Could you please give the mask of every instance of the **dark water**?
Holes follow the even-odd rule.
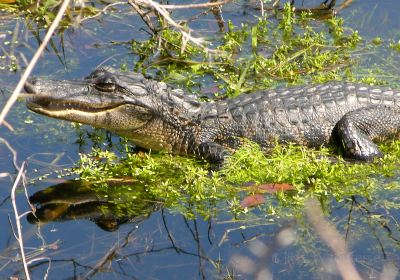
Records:
[[[50,210],[42,209],[44,217],[56,211],[64,221],[52,222],[38,226],[21,219],[25,246],[29,259],[37,257],[42,259],[30,264],[32,279],[41,279],[49,268],[48,279],[94,278],[99,279],[236,279],[253,279],[256,274],[262,279],[340,279],[334,268],[334,256],[315,234],[302,227],[306,220],[291,220],[269,217],[256,211],[244,222],[232,221],[231,216],[222,214],[208,221],[201,219],[187,220],[183,216],[149,203],[138,205],[138,217],[126,217],[116,220],[112,214],[99,211],[107,205],[107,201],[98,201],[81,186],[69,185],[71,204],[48,205]],[[64,33],[54,35],[52,43],[36,67],[33,74],[63,78],[81,78],[100,65],[127,65],[129,69],[135,65],[137,57],[131,55],[127,43],[131,38],[142,40],[147,37],[144,24],[126,5],[116,6],[119,12],[86,21],[78,27],[70,27]],[[50,178],[27,185],[29,196],[62,182],[52,172],[56,169],[72,166],[79,159],[78,152],[90,151],[91,141],[79,144],[76,130],[71,124],[42,117],[27,111],[23,102],[18,102],[6,119],[14,128],[14,132],[0,126],[0,137],[8,141],[16,153],[18,164],[27,161],[27,177],[31,179],[50,173]],[[346,233],[349,238],[354,262],[366,280],[379,277],[385,263],[400,267],[399,211],[370,203],[363,198],[354,198],[345,202],[334,203],[330,210],[331,216],[339,226],[351,220],[350,230]],[[385,42],[400,40],[399,0],[370,1],[356,1],[338,14],[346,20],[345,26],[357,29],[366,41],[379,35]],[[17,172],[12,163],[12,154],[4,144],[0,144],[0,279],[24,275],[19,256],[18,246],[13,235],[8,216],[13,219],[10,191]],[[43,30],[36,31],[34,23],[20,19],[0,22],[0,52],[13,50],[19,63],[23,66],[22,54],[29,59],[44,34]],[[22,72],[9,71],[10,61],[1,60],[0,79],[1,83],[0,104],[2,108]],[[253,21],[258,11],[251,6],[239,2],[225,7],[224,19],[232,19],[234,23]],[[360,66],[359,75],[363,75],[366,68],[381,63],[388,54],[383,50],[360,55],[358,61]],[[210,36],[218,32],[218,28],[210,15],[199,21],[198,27],[206,30]],[[388,83],[399,84],[399,61],[393,61],[388,67],[393,74]],[[29,210],[24,193],[18,192],[17,204],[21,213]],[[387,216],[385,223],[376,223],[370,219],[370,212]],[[11,49],[8,43],[18,30],[18,43]],[[280,236],[287,236],[288,246],[279,245]],[[109,143],[105,140],[100,142],[100,146],[106,147]],[[176,12],[183,17],[193,12]],[[388,201],[395,204],[399,198],[393,197]],[[61,194],[56,194],[49,199],[57,199]],[[351,205],[364,205],[357,209]]]

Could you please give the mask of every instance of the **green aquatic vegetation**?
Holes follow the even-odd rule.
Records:
[[[227,21],[227,31],[214,38],[207,38],[216,48],[217,52],[210,53],[203,49],[190,43],[184,43],[180,33],[169,29],[165,29],[147,40],[140,42],[133,41],[131,46],[134,53],[138,54],[139,61],[135,69],[140,70],[149,65],[161,75],[163,79],[182,85],[192,91],[205,79],[213,81],[218,87],[218,96],[235,96],[244,92],[250,92],[265,89],[283,82],[294,83],[303,83],[310,79],[317,82],[323,82],[334,79],[352,78],[352,72],[349,66],[352,64],[351,55],[362,41],[357,32],[345,27],[343,19],[339,18],[334,18],[321,23],[312,18],[310,14],[304,12],[297,16],[290,5],[286,4],[283,10],[278,13],[277,19],[258,18],[253,22],[235,26],[231,21]]]
[[[228,31],[224,33],[222,40],[223,40],[223,44],[219,46],[219,49],[224,51],[228,51],[233,54],[234,53],[236,53],[241,50],[241,48],[247,39],[248,39],[249,35],[248,25],[246,24],[242,24],[241,28],[237,28],[231,21],[228,21],[227,26],[228,24]]]
[[[293,217],[302,212],[304,201],[310,197],[316,197],[326,206],[332,203],[331,198],[335,198],[336,202],[345,201],[348,197],[357,196],[378,202],[387,199],[382,196],[381,188],[387,188],[398,195],[399,187],[397,180],[399,164],[397,159],[400,155],[400,141],[382,147],[386,154],[384,158],[371,163],[352,163],[335,156],[327,149],[316,150],[297,146],[277,146],[266,153],[256,144],[248,142],[228,159],[219,171],[211,171],[209,164],[195,159],[165,154],[129,153],[120,158],[114,153],[96,149],[89,155],[81,155],[80,164],[72,171],[82,179],[95,183],[95,188],[102,193],[107,192],[110,180],[123,179],[131,182],[118,190],[125,193],[123,197],[129,197],[129,191],[136,186],[144,187],[146,193],[169,209],[183,214],[190,218],[199,215],[207,219],[227,210],[236,218],[249,210],[240,207],[240,200],[255,191],[247,185],[267,183],[289,183],[295,187],[295,191],[279,192],[275,195],[266,195],[266,203],[257,207],[267,215],[274,214],[274,217]],[[124,199],[119,206],[128,209],[130,204],[129,199]]]
[[[79,175],[81,179],[98,182],[96,187],[107,188],[109,180],[117,178],[132,178],[135,185],[145,186],[147,191],[166,205],[178,211],[183,212],[190,216],[189,207],[193,212],[200,213],[206,216],[212,215],[208,211],[215,205],[215,201],[222,199],[229,196],[226,192],[234,187],[226,186],[223,188],[218,188],[224,185],[219,176],[210,176],[206,163],[201,164],[193,159],[159,154],[153,155],[141,153],[137,154],[126,154],[126,157],[117,159],[114,153],[96,150],[90,155],[82,155],[79,167],[73,171]]]
[[[371,42],[375,45],[378,46],[382,45],[383,41],[381,37],[377,37],[373,38]]]
[[[398,52],[400,52],[400,41],[396,42],[390,42],[389,47],[394,50]]]
[[[26,17],[33,20],[41,26],[45,27],[50,26],[56,15],[58,9],[62,3],[62,1],[54,0],[44,0],[40,1],[24,0],[15,0],[8,3],[0,3],[0,8],[7,12],[16,14],[18,16],[24,15]],[[101,7],[97,1],[86,0],[75,3],[68,8],[63,20],[61,22],[59,30],[64,30],[68,26],[74,23],[78,18],[83,19],[87,17],[92,17],[101,11]],[[100,3],[104,5],[108,3]]]

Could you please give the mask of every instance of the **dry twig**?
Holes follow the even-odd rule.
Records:
[[[6,146],[8,150],[12,153],[13,157],[13,164],[16,170],[20,171],[20,167],[18,166],[17,159],[17,154],[15,150],[9,143],[7,140],[1,137],[0,138],[0,142],[3,142]]]
[[[167,9],[192,9],[207,8],[221,6],[226,4],[232,1],[233,0],[223,0],[225,1],[213,2],[196,4],[178,5],[160,5],[162,8]]]
[[[353,1],[354,0],[347,0],[345,1],[336,9],[338,12],[348,7]]]
[[[13,132],[14,130],[13,126],[11,124],[4,120],[3,123],[3,124],[9,131]]]
[[[160,15],[168,24],[176,28],[182,35],[183,41],[190,42],[202,48],[205,52],[210,53],[216,53],[220,51],[207,48],[205,45],[205,42],[203,38],[196,38],[191,35],[192,30],[185,26],[178,24],[175,20],[171,18],[170,14],[167,9],[176,9],[191,8],[195,7],[198,8],[218,6],[222,5],[229,2],[228,0],[219,2],[215,2],[202,4],[178,5],[162,5],[152,0],[128,0],[128,2],[138,13],[153,32],[156,32],[148,16],[148,13],[144,13],[141,9],[141,7],[145,7],[150,9],[154,11]]]
[[[125,4],[127,3],[125,2],[114,2],[116,3],[112,3],[105,6],[102,10],[95,14],[96,15],[86,17],[78,21],[80,23],[81,23],[87,20],[95,18],[101,16],[101,15],[106,13],[107,10],[114,6]]]
[[[25,163],[23,163],[20,169],[17,177],[12,188],[11,194],[11,198],[14,211],[15,221],[17,229],[17,234],[15,237],[17,240],[20,248],[21,256],[25,273],[26,279],[30,280],[30,277],[28,268],[24,249],[22,233],[20,221],[20,218],[24,216],[24,214],[20,215],[19,215],[15,197],[16,197],[16,189],[24,175],[25,165]]]

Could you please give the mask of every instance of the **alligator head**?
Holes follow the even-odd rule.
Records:
[[[169,139],[174,132],[174,127],[180,127],[186,122],[190,121],[194,115],[201,109],[201,103],[196,100],[185,95],[181,90],[169,88],[165,83],[147,79],[143,75],[132,72],[121,72],[111,68],[102,68],[96,70],[83,80],[77,81],[43,79],[39,78],[31,78],[25,85],[26,92],[33,94],[28,98],[27,107],[32,111],[52,117],[91,125],[92,126],[106,129],[127,137],[134,141],[138,146],[155,150],[165,150],[170,151],[172,148]]]

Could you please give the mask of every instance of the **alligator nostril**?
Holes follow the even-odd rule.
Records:
[[[34,78],[30,78],[32,79],[28,79],[25,83],[24,86],[24,90],[28,93],[36,93],[37,91],[37,89],[38,79]]]

